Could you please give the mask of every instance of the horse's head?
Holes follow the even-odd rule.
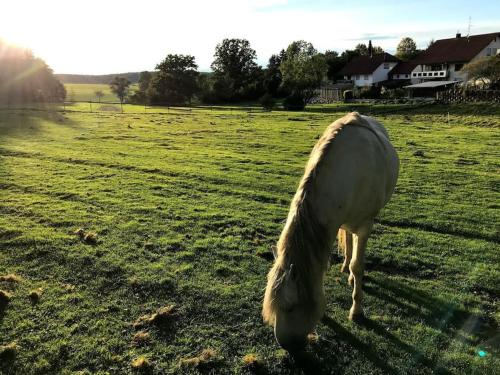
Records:
[[[303,270],[292,264],[288,264],[279,256],[268,275],[268,281],[263,304],[263,316],[265,321],[274,327],[275,336],[278,343],[285,349],[292,352],[302,349],[307,344],[307,335],[312,332],[324,313],[325,305],[323,287],[323,271]]]

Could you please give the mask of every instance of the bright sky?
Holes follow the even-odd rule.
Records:
[[[224,38],[247,38],[257,53],[259,63],[265,65],[271,54],[278,52],[294,40],[303,39],[313,43],[318,50],[334,49],[340,52],[361,42],[366,43],[370,40],[390,52],[394,51],[399,40],[405,36],[413,37],[420,48],[425,48],[429,40],[453,37],[457,31],[467,34],[470,16],[472,20],[471,34],[500,32],[500,0],[442,0],[438,1],[424,0],[405,1],[385,0],[159,0],[0,0],[0,38],[32,49],[36,55],[41,57],[58,73],[103,74],[147,70],[152,70],[169,52],[194,55],[201,71],[209,70],[216,44]]]

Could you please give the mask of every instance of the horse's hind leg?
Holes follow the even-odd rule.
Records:
[[[353,244],[353,237],[352,233],[344,229],[339,229],[339,241],[342,242],[341,246],[343,250],[344,256],[344,260],[340,271],[344,273],[349,273],[349,265],[351,261],[352,256]]]
[[[349,266],[350,270],[350,274],[349,279],[350,283],[353,282],[353,295],[352,293],[353,303],[349,315],[349,320],[355,320],[363,315],[363,311],[361,303],[362,301],[362,282],[365,265],[365,251],[368,239],[372,229],[373,222],[369,222],[359,228],[353,236],[353,256]]]

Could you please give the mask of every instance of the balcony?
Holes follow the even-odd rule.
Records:
[[[416,72],[412,72],[411,77],[412,78],[425,79],[446,78],[447,76],[447,71],[445,70],[438,70],[436,71],[430,71]]]

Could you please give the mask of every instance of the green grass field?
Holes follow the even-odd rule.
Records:
[[[317,329],[320,338],[309,346],[306,354],[293,358],[276,345],[271,328],[263,325],[260,312],[270,247],[277,241],[309,152],[326,125],[353,108],[345,106],[316,106],[303,113],[196,109],[192,111],[157,109],[144,113],[144,108],[127,106],[125,115],[111,111],[88,113],[85,105],[74,105],[70,111],[0,110],[0,275],[16,274],[20,281],[0,281],[0,289],[10,294],[10,301],[0,309],[0,372],[7,374],[173,373],[348,374],[495,374],[500,367],[498,335],[500,282],[499,232],[500,214],[500,108],[484,105],[408,108],[359,106],[361,112],[374,114],[387,128],[401,157],[401,173],[394,197],[379,218],[369,244],[364,304],[367,321],[358,325],[347,320],[352,295],[345,276],[338,272],[342,260],[332,248],[334,263],[326,279],[327,315]],[[97,234],[97,244],[74,233],[80,228]],[[154,315],[162,306],[175,306]]]
[[[72,84],[68,83],[64,85],[66,89],[67,93],[66,100],[73,101],[94,101],[96,102],[100,100],[95,96],[95,92],[98,90],[102,91],[104,95],[101,99],[102,102],[119,102],[119,100],[110,90],[109,85],[103,84]],[[137,85],[131,85],[132,92]]]

